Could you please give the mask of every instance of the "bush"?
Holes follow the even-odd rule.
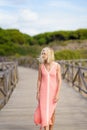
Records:
[[[55,58],[56,60],[60,60],[65,59],[63,60],[76,59],[80,59],[81,57],[80,53],[79,52],[79,51],[66,50],[62,50],[64,51],[55,52]]]
[[[4,49],[0,48],[0,56],[5,56],[5,52]]]

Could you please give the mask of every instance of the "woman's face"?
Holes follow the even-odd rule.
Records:
[[[47,60],[48,56],[46,51],[43,51],[42,53],[42,57],[44,61]]]

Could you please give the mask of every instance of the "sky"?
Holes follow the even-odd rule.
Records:
[[[57,31],[62,30],[76,30],[82,28],[87,28],[87,0],[0,0],[0,27],[4,29],[18,29],[23,33],[25,33],[31,35],[36,35],[40,33]]]

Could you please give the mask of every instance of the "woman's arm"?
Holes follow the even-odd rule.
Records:
[[[37,87],[37,93],[36,98],[39,99],[39,95],[41,83],[41,65],[39,65],[38,74]]]
[[[61,68],[59,64],[57,66],[57,77],[58,89],[55,99],[55,103],[59,98],[59,96],[61,85],[62,80],[61,77]]]

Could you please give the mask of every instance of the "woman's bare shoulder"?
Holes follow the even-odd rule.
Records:
[[[54,63],[58,66],[56,67],[60,67],[60,64],[59,63],[55,61]]]
[[[42,62],[41,65],[40,63],[38,68],[41,69],[43,65]]]
[[[61,68],[60,64],[57,62],[56,61],[57,69],[58,70],[62,69]]]

